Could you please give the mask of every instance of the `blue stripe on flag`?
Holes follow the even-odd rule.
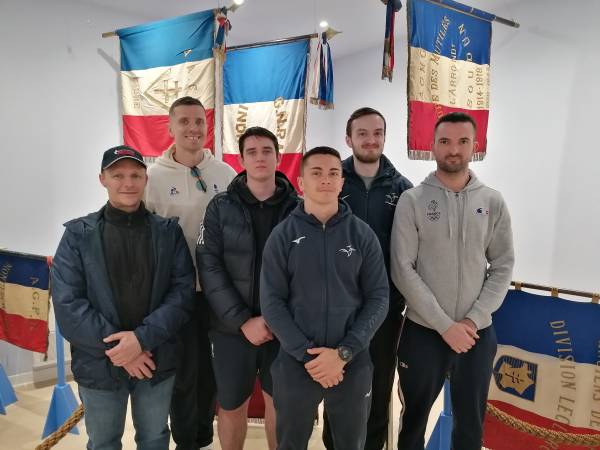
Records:
[[[580,363],[596,364],[600,359],[599,351],[600,337],[600,305],[567,300],[545,296],[536,295],[520,291],[510,290],[502,306],[493,316],[493,320],[499,344],[510,345],[532,352],[570,360]]]
[[[46,258],[41,256],[28,255],[11,252],[0,251],[0,283],[4,283],[17,284],[28,287],[35,287],[43,290],[47,290],[49,285],[49,270]]]
[[[147,69],[157,67],[171,66],[191,61],[196,61],[212,57],[213,38],[215,18],[212,10],[200,12],[122,29],[115,31],[120,38],[121,54],[121,70],[125,71]],[[186,54],[188,50],[192,51]]]
[[[224,95],[224,104],[240,104],[270,101],[280,97],[287,100],[304,98],[307,60],[307,56],[309,49],[309,40],[302,40],[283,44],[279,44],[228,51],[223,71]]]
[[[468,60],[478,64],[490,64],[491,23],[485,20],[473,17],[424,0],[412,0],[408,3],[409,25],[409,46],[416,47],[453,59]]]

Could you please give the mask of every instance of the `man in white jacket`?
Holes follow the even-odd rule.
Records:
[[[200,101],[191,97],[178,98],[171,106],[169,113],[169,132],[175,143],[162,154],[148,170],[148,184],[146,190],[146,209],[165,217],[177,216],[192,255],[195,254],[196,242],[208,203],[217,193],[225,191],[236,173],[229,165],[215,159],[210,150],[204,148],[207,129],[205,109]],[[184,327],[181,333],[183,348],[177,372],[171,407],[171,425],[173,437],[177,445],[177,450],[196,450],[209,447],[213,439],[213,422],[215,410],[215,382],[211,363],[210,346],[208,339],[208,310],[206,300],[202,298],[200,288],[197,282],[196,309],[190,321]]]
[[[450,113],[440,118],[436,124],[432,150],[437,163],[437,170],[428,176],[420,186],[407,191],[401,196],[396,209],[391,241],[391,278],[406,299],[407,315],[398,350],[398,369],[405,410],[397,448],[404,450],[423,450],[425,429],[430,410],[442,387],[446,376],[450,376],[454,421],[452,448],[458,450],[480,450],[482,445],[482,428],[493,361],[497,346],[491,315],[501,304],[510,284],[514,259],[510,216],[501,194],[481,183],[469,169],[469,162],[477,146],[475,121],[468,115],[463,113]]]

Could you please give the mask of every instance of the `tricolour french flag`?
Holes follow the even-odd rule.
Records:
[[[559,432],[585,434],[600,434],[600,305],[567,300],[517,291],[509,291],[505,302],[493,317],[499,345],[494,364],[488,402],[504,412],[527,423]],[[495,450],[527,450],[532,449],[589,450],[589,446],[560,445],[519,432],[488,415],[485,424],[484,445]]]
[[[306,39],[289,43],[273,44],[242,49],[232,49],[228,51],[223,70],[224,109],[223,116],[223,160],[238,171],[242,169],[238,160],[238,138],[248,127],[261,126],[273,132],[278,138],[282,160],[278,169],[283,172],[296,187],[300,164],[305,145],[305,126],[306,106],[305,91],[308,55],[310,50],[310,41]]]
[[[210,10],[122,29],[115,31],[120,38],[121,58],[121,75],[123,118],[123,132],[125,144],[137,149],[145,156],[158,156],[173,143],[168,131],[168,110],[173,101],[180,97],[189,96],[199,99],[206,109],[208,126],[206,147],[212,149],[214,144],[215,64],[213,53],[215,22],[215,14],[213,10]]]
[[[450,112],[459,111],[470,114],[477,123],[477,140],[480,146],[472,159],[480,160],[485,156],[487,144],[486,138],[489,110],[491,22],[494,16],[478,11],[481,18],[459,11],[470,8],[449,0],[443,1],[454,10],[426,0],[409,0],[407,8],[407,15],[409,36],[408,99],[408,153],[410,159],[432,159],[431,146],[433,139],[433,128],[438,118]]]
[[[0,250],[0,339],[4,340],[22,348],[42,353],[47,352],[48,342],[49,286],[49,267],[46,257]]]

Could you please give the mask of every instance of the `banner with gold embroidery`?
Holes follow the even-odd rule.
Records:
[[[495,358],[488,402],[510,415],[528,423],[555,431],[583,434],[600,434],[600,305],[544,296],[514,290],[509,292],[501,308],[494,314],[493,319],[498,339],[498,350]],[[549,449],[558,450],[590,449],[582,446],[558,445],[520,432],[505,425],[488,414],[486,418],[484,442],[485,447],[497,450]]]
[[[42,353],[46,353],[48,345],[49,284],[49,267],[46,257],[0,250],[0,339],[25,349]]]
[[[223,69],[223,94],[224,100],[223,123],[223,160],[239,172],[242,168],[239,162],[238,138],[248,127],[259,126],[269,129],[277,136],[280,148],[281,160],[278,169],[285,174],[293,185],[297,188],[297,179],[303,152],[305,147],[306,111],[306,98],[305,91],[308,57],[310,50],[310,39],[302,39],[297,41],[282,43],[276,43],[247,48],[229,50]]]
[[[123,135],[125,144],[137,149],[145,156],[156,157],[170,146],[173,141],[168,131],[168,112],[171,104],[179,97],[190,96],[199,99],[205,107],[208,125],[206,147],[212,149],[214,145],[215,66],[213,51],[216,18],[215,14],[220,11],[208,10],[187,15],[122,29],[115,31],[120,38],[121,58],[121,78],[123,121]]]
[[[408,155],[410,159],[433,160],[431,149],[434,125],[442,115],[457,111],[471,115],[477,124],[476,139],[479,145],[473,156],[474,161],[484,159],[487,147],[487,130],[489,109],[491,22],[495,16],[450,0],[443,0],[445,6],[425,0],[409,0],[407,4],[408,38]]]

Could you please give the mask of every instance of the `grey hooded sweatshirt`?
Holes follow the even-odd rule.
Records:
[[[404,192],[397,204],[391,238],[391,278],[405,298],[408,306],[407,316],[410,320],[443,334],[451,325],[465,318],[471,319],[480,330],[492,324],[491,314],[500,307],[511,281],[514,257],[510,216],[501,194],[483,184],[470,172],[471,179],[460,192],[455,193],[444,186],[432,172],[419,186]]]

